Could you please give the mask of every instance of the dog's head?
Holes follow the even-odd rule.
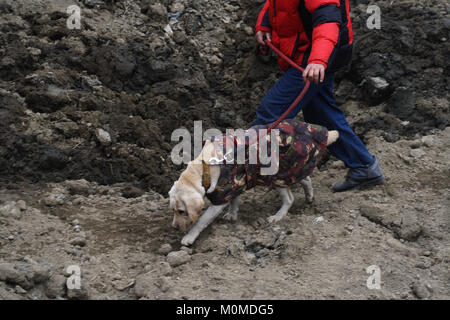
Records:
[[[170,202],[170,209],[172,209],[174,213],[174,219],[173,217],[172,228],[179,229],[185,232],[189,229],[193,222],[197,220],[201,214],[204,207],[204,203],[203,196],[193,188],[190,188],[189,185],[184,185],[178,181],[176,181],[169,192]]]

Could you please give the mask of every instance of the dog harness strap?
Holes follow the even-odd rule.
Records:
[[[203,169],[202,178],[202,185],[205,189],[206,192],[209,188],[211,183],[210,180],[211,180],[210,175],[210,167],[203,159],[202,162]]]

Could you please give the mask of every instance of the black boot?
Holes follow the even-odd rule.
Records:
[[[373,186],[383,183],[385,179],[382,171],[379,165],[377,160],[375,159],[373,163],[369,167],[356,168],[350,169],[346,177],[345,181],[337,183],[332,186],[332,192],[340,192],[359,189],[362,187]]]

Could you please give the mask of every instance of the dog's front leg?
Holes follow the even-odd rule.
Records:
[[[228,220],[230,222],[236,222],[238,218],[239,205],[238,198],[239,197],[235,197],[231,202],[230,204],[228,213],[224,216],[224,219]]]
[[[189,231],[183,238],[181,242],[183,246],[189,246],[193,244],[201,232],[210,224],[214,221],[214,220],[222,211],[228,204],[226,203],[221,205],[215,206],[211,205],[200,217],[194,224]]]
[[[275,215],[269,217],[268,220],[269,223],[277,222],[281,220],[288,212],[294,201],[294,197],[292,193],[289,188],[282,188],[278,187],[276,188],[280,195],[282,200],[282,206]]]

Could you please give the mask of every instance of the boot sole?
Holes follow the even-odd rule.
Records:
[[[349,188],[342,190],[336,191],[332,190],[333,192],[333,193],[349,191],[354,190],[358,190],[362,188],[374,186],[381,184],[383,184],[385,180],[384,176],[382,176],[369,180],[365,181],[359,184]]]

